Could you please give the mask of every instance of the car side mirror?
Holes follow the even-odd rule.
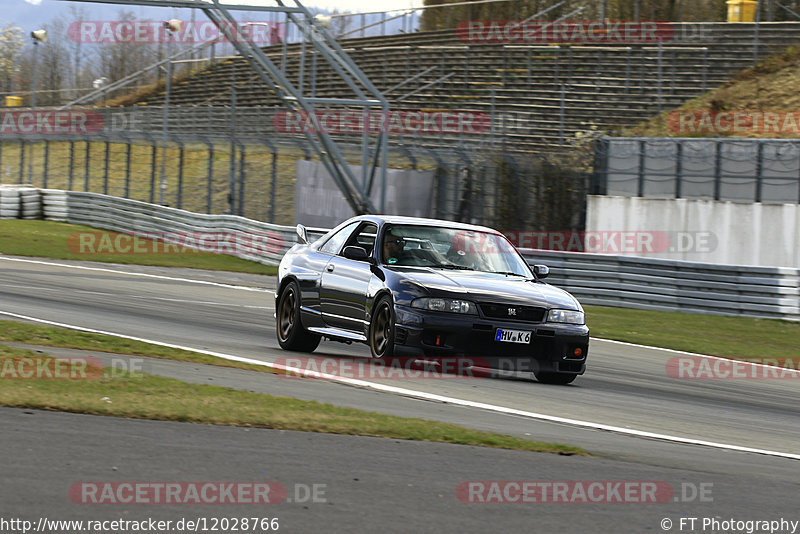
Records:
[[[540,264],[538,265],[534,265],[533,269],[534,273],[539,279],[543,279],[547,277],[550,273],[549,267]]]
[[[301,224],[297,224],[296,231],[298,238],[300,244],[308,244],[309,242],[307,233],[306,228]]]
[[[346,258],[351,260],[367,262],[371,264],[374,263],[374,259],[369,256],[364,248],[359,246],[346,246],[343,251],[342,255]]]

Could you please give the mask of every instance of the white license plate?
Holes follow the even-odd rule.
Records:
[[[532,333],[529,331],[525,331],[505,329],[496,329],[495,341],[526,344],[530,343]]]

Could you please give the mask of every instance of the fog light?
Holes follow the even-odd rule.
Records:
[[[579,347],[574,349],[573,354],[578,357],[580,357],[582,354],[582,349]]]

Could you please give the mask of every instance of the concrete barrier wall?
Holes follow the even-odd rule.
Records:
[[[586,229],[588,233],[616,231],[651,234],[657,244],[652,250],[635,250],[629,255],[721,264],[786,267],[800,267],[800,204],[772,204],[684,199],[661,199],[613,196],[590,196],[588,200]],[[616,252],[606,250],[596,252]]]
[[[296,164],[295,203],[295,221],[304,225],[331,228],[355,214],[321,162],[298,160]],[[388,214],[421,217],[431,217],[433,212],[433,171],[419,171],[404,169],[387,169],[386,203],[384,213]],[[371,190],[370,199],[377,208],[381,205],[380,197],[381,185],[376,171],[375,182]],[[351,166],[352,172],[358,179],[361,175],[361,166]]]

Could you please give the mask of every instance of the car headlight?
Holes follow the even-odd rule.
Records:
[[[573,324],[583,325],[585,322],[584,312],[572,310],[553,309],[548,311],[547,322]]]
[[[477,315],[477,305],[471,302],[464,300],[444,298],[433,298],[425,297],[414,299],[411,304],[412,307],[434,311],[450,312],[454,313],[469,314]]]

